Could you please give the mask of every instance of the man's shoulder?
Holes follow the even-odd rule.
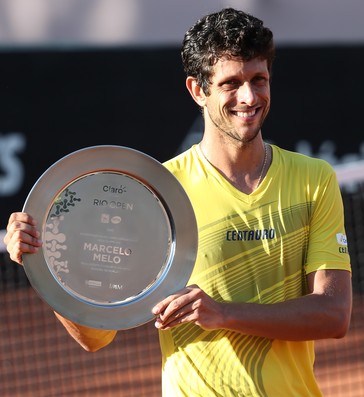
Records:
[[[333,170],[333,168],[326,160],[319,158],[314,157],[310,155],[292,151],[273,145],[272,146],[275,154],[279,161],[283,162],[290,166],[297,166],[301,168],[303,167],[313,169],[317,168],[318,169],[325,169],[328,171]]]
[[[172,172],[177,171],[181,171],[185,169],[187,165],[193,163],[196,155],[194,146],[189,149],[183,152],[178,154],[172,158],[164,162],[163,164],[166,168]]]

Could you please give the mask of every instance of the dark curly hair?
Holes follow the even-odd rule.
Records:
[[[257,57],[267,60],[269,73],[271,73],[275,52],[273,37],[271,30],[263,26],[263,22],[259,19],[242,11],[231,8],[225,8],[218,12],[206,16],[197,21],[186,33],[183,42],[181,52],[183,66],[187,76],[196,77],[198,84],[208,96],[209,92],[210,78],[212,73],[212,69],[218,60],[224,57],[239,58],[245,61],[251,60]]]

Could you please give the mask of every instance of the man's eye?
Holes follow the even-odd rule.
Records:
[[[261,85],[266,84],[267,80],[267,78],[263,76],[256,76],[253,80],[254,83],[259,84]]]
[[[238,87],[239,86],[239,82],[235,80],[230,80],[232,81],[226,81],[223,85],[224,88],[227,89],[234,89]]]

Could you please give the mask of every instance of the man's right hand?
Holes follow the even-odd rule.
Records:
[[[6,230],[7,232],[4,238],[4,242],[10,255],[10,259],[22,265],[22,257],[23,253],[36,253],[43,243],[40,239],[40,233],[37,229],[35,219],[28,214],[23,212],[15,212],[10,215]]]

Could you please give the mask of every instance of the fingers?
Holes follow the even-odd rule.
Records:
[[[155,326],[159,329],[166,329],[181,323],[195,320],[190,316],[193,315],[195,300],[197,295],[201,290],[196,286],[190,286],[168,297],[155,306],[151,311],[157,316]]]
[[[36,227],[36,222],[30,215],[20,212],[11,214],[7,227],[7,232],[4,238],[4,242],[11,259],[17,263],[22,264],[22,253],[33,253],[37,252],[42,243],[39,238],[40,234]]]
[[[14,241],[16,242],[11,241],[7,247],[9,254],[11,260],[18,263],[19,264],[23,264],[23,254],[26,253],[36,253],[39,249],[40,245],[38,246],[31,244],[24,243],[20,241]]]
[[[155,326],[157,329],[164,330],[168,329],[180,324],[188,322],[195,322],[196,319],[194,310],[193,309],[193,304],[192,302],[186,305],[185,305],[179,309],[167,314],[163,314],[157,317],[155,322]]]
[[[175,294],[169,296],[154,306],[152,310],[153,314],[158,315],[165,311],[166,308],[173,302],[172,306],[177,307],[178,307],[178,302],[175,301],[181,297],[185,297],[188,294],[194,289],[192,288],[197,288],[197,286],[193,285],[176,292]]]
[[[10,215],[7,227],[7,230],[12,227],[13,223],[15,222],[19,222],[32,225],[35,226],[36,224],[36,222],[33,217],[26,213],[22,212],[15,212]]]

